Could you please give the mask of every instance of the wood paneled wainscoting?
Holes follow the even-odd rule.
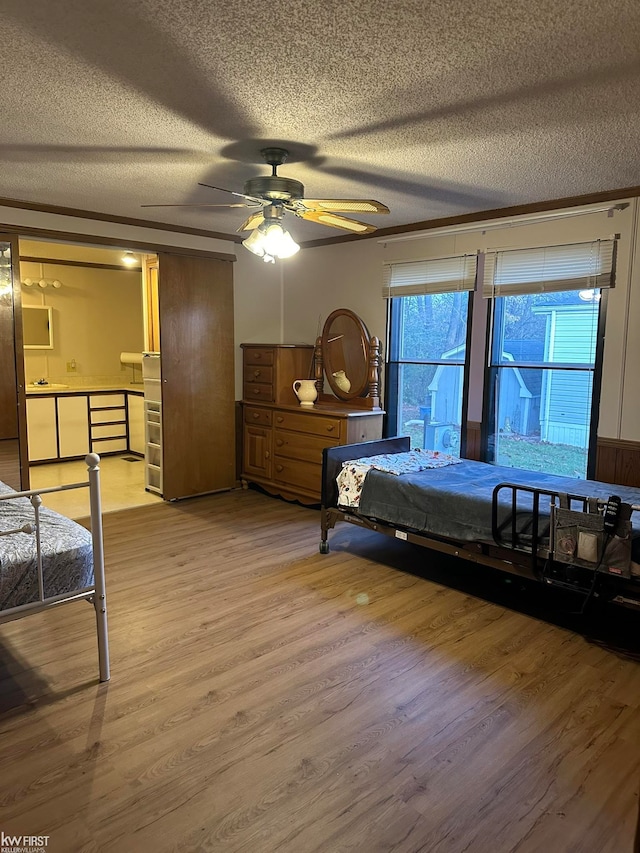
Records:
[[[467,421],[466,430],[466,447],[465,458],[477,461],[482,461],[481,431],[482,427],[482,422]]]
[[[640,442],[618,439],[598,437],[597,442],[596,473],[596,479],[605,482],[628,486],[635,486],[640,487]]]

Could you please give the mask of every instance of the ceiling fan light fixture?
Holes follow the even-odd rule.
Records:
[[[276,258],[292,257],[300,248],[280,225],[269,238],[269,246],[263,244],[268,235],[267,226],[281,220],[287,210],[302,219],[359,234],[373,233],[376,226],[340,215],[346,213],[389,214],[389,207],[373,199],[315,199],[305,198],[305,186],[298,180],[278,175],[277,170],[286,160],[289,152],[285,149],[273,146],[262,149],[261,153],[265,161],[271,168],[271,174],[253,177],[244,182],[243,193],[206,183],[200,182],[199,186],[230,194],[245,201],[226,204],[180,204],[158,205],[162,207],[238,207],[253,208],[254,212],[237,228],[238,233],[255,229],[260,231],[243,241],[246,249],[270,262],[274,262]],[[157,205],[142,205],[147,208]]]
[[[258,227],[251,232],[251,235],[241,242],[248,250],[260,257],[263,257],[265,253],[264,246],[264,238]]]
[[[252,231],[249,237],[243,241],[243,245],[250,251],[268,262],[274,263],[276,258],[281,259],[289,258],[298,252],[300,247],[286,230],[277,222],[267,221]]]
[[[287,231],[278,223],[271,223],[267,222],[264,230],[265,244],[265,252],[278,258],[282,259],[291,257],[299,251],[300,247],[293,239],[288,231]]]

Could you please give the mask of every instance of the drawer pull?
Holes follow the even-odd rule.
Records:
[[[284,468],[282,465],[276,465],[276,471],[280,473],[281,472],[285,469]]]
[[[253,355],[254,358],[258,360],[261,359],[262,355],[260,352],[254,352]]]
[[[327,431],[330,432],[334,430],[334,425],[328,425],[327,427]]]
[[[265,459],[269,459],[270,457],[270,453],[269,451],[265,451]]]
[[[261,369],[260,371],[259,369],[254,371],[254,377],[257,378],[261,376]]]
[[[282,416],[278,416],[276,419],[278,423],[282,423],[284,419]]]
[[[279,447],[283,446],[284,442],[282,439],[277,439],[276,444]]]
[[[258,388],[254,388],[253,390],[254,394],[259,395],[260,393],[260,389]]]
[[[260,416],[261,415],[257,412],[255,412],[254,411],[253,416],[254,419],[258,419]]]

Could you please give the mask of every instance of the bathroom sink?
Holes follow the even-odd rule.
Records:
[[[62,390],[70,388],[67,384],[49,383],[45,384],[35,383],[31,383],[27,386],[27,390],[33,390],[37,391]]]

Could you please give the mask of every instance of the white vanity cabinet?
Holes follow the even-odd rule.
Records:
[[[93,393],[89,395],[90,433],[92,451],[102,455],[112,452],[127,451],[127,430],[125,392],[111,392]]]
[[[102,456],[109,453],[130,452],[145,455],[145,426],[144,399],[141,392],[131,392],[127,390],[106,390],[98,392],[47,394],[27,396],[27,426],[29,463],[81,458],[90,452],[95,452]]]
[[[58,458],[85,456],[89,451],[88,406],[88,396],[60,396],[56,397],[58,419],[57,423],[58,429]]]
[[[26,400],[27,416],[28,456],[30,462],[58,458],[56,411],[56,399],[53,395],[48,397],[31,397]]]
[[[89,452],[89,412],[87,395],[52,395],[48,396],[28,396],[26,401],[27,417],[28,457],[30,462],[82,457]]]
[[[128,422],[129,450],[134,453],[144,455],[145,451],[145,427],[144,404],[144,398],[142,394],[136,394],[129,392],[127,396]]]

